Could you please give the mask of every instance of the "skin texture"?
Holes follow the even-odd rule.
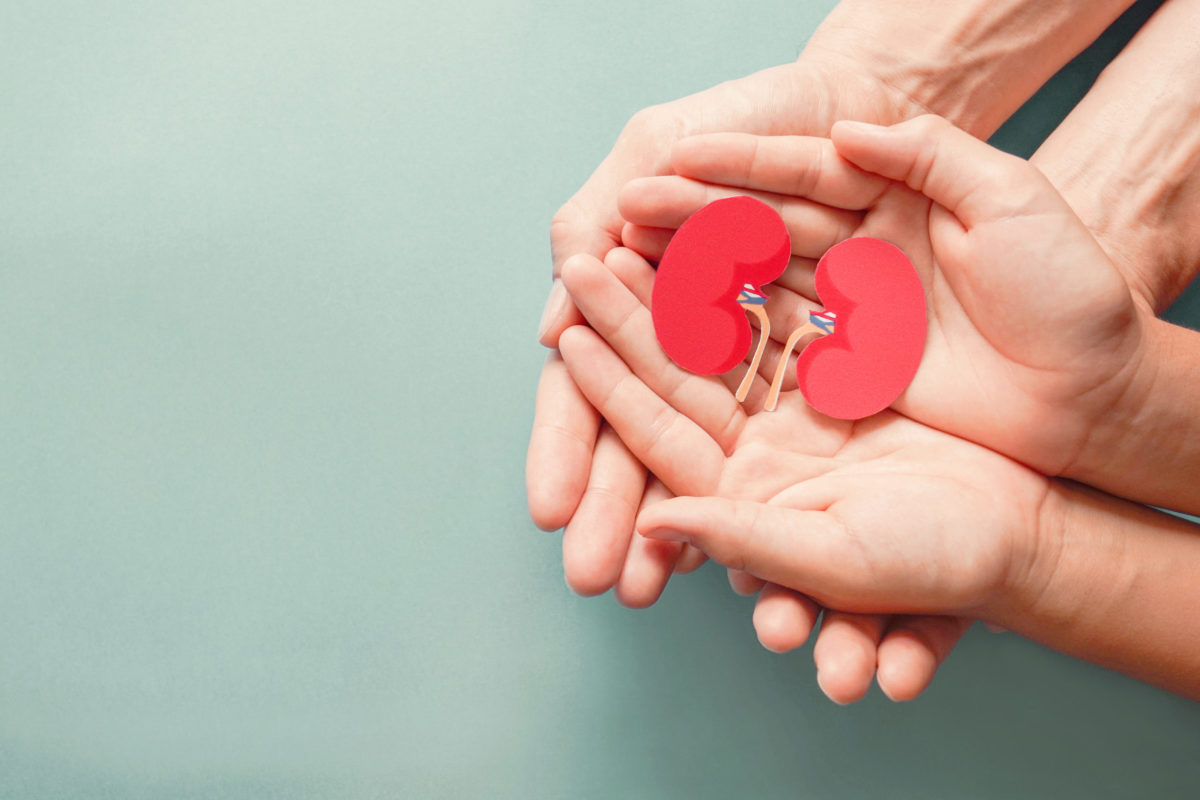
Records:
[[[615,212],[615,195],[627,178],[666,172],[670,143],[688,132],[713,129],[822,134],[836,118],[854,118],[890,122],[933,107],[979,135],[986,135],[1051,74],[1123,10],[1129,3],[949,3],[917,20],[905,4],[845,2],[839,6],[812,40],[798,63],[769,71],[637,115],[595,174],[557,216],[551,230],[556,272],[572,253],[604,254],[620,240],[644,250],[662,249],[670,231],[626,226]],[[656,599],[671,572],[693,570],[703,558],[693,547],[648,552],[630,542],[632,514],[645,501],[633,494],[647,477],[632,459],[607,456],[590,464],[600,420],[570,381],[558,356],[551,354],[538,393],[538,411],[530,447],[528,480],[531,512],[540,525],[551,529],[570,521],[564,541],[564,566],[569,584],[588,594],[614,586],[619,600],[629,605],[646,605]],[[886,626],[879,657],[881,687],[895,696],[914,696],[898,687],[924,686],[965,623],[931,620],[942,639],[914,620],[900,619]],[[1119,175],[1127,149],[1092,134],[1092,148],[1066,147],[1040,163],[1049,174],[1082,197],[1094,197],[1097,175]],[[808,632],[782,623],[803,618],[786,611],[779,621],[758,610],[754,621],[765,645],[782,650],[797,645]],[[1061,128],[1064,142],[1081,142],[1080,133],[1107,130],[1113,104],[1105,102],[1071,115]],[[1184,217],[1163,209],[1184,198],[1165,183],[1158,200],[1142,198],[1137,221],[1179,225]],[[542,332],[547,344],[579,317],[558,287],[548,305]],[[1117,71],[1124,54],[1096,84],[1137,103],[1147,98],[1140,81],[1127,80]],[[1105,219],[1106,244],[1128,240],[1132,214]],[[1181,158],[1178,138],[1166,138],[1158,148],[1144,147],[1146,169],[1156,156]],[[1147,234],[1139,237],[1141,255],[1174,239]],[[1162,48],[1148,37],[1153,21],[1138,38],[1144,52],[1162,56]],[[748,593],[760,588],[760,581],[734,575],[735,588]],[[909,659],[915,641],[933,645],[918,657]],[[1127,195],[1117,192],[1104,209],[1120,208]],[[792,286],[803,290],[804,270],[798,268]],[[885,675],[913,677],[890,687]],[[891,652],[908,665],[889,668]],[[1088,171],[1072,169],[1072,160],[1094,167]],[[894,633],[899,646],[886,647]],[[1174,86],[1184,82],[1175,71]]]
[[[1200,210],[1200,133],[1200,64],[1186,37],[1200,19],[1200,1],[1175,0],[1162,8],[1144,27],[1032,159],[1070,201],[1130,286],[1136,306],[1149,310],[1165,308],[1192,279],[1200,265],[1200,229],[1190,222]],[[1093,470],[1099,476],[1111,469],[1111,455],[1122,452],[1129,464],[1143,458],[1148,440],[1156,454],[1181,453],[1184,460],[1197,452],[1197,444],[1183,435],[1195,413],[1185,401],[1200,378],[1195,362],[1194,334],[1162,323],[1150,323],[1150,333],[1160,341],[1156,349],[1172,351],[1169,373],[1158,381],[1177,388],[1151,395],[1169,401],[1152,418],[1160,423],[1158,436],[1142,424],[1139,436],[1130,436],[1129,426],[1118,426],[1096,450],[1102,454]],[[774,163],[762,152],[753,176],[747,166],[722,163],[686,139],[674,148],[672,170],[681,174],[707,175],[711,181],[732,186],[750,186],[783,194],[810,190],[788,178],[787,164]],[[787,602],[773,595],[769,614],[755,612],[755,626],[783,645],[794,645],[812,628],[799,618]],[[627,237],[653,258],[669,235],[668,229],[627,227]],[[1177,505],[1185,505],[1192,469],[1177,466],[1153,477],[1150,488],[1167,486],[1172,478],[1185,480],[1173,490]],[[625,192],[632,215],[662,211],[662,197],[644,208],[645,193]],[[905,674],[889,668],[887,638],[880,652],[880,684],[888,691],[886,673]],[[917,664],[928,665],[939,639],[925,638],[932,645],[907,676],[933,673]],[[787,288],[812,297],[802,271],[796,270]],[[745,576],[737,584],[746,593],[759,585]],[[693,188],[709,197],[724,196],[715,187]]]
[[[828,143],[796,137],[756,137],[728,134],[689,138],[676,146],[673,163],[680,175],[633,182],[622,196],[624,210],[640,224],[655,224],[686,214],[697,199],[742,190],[696,183],[696,178],[757,189],[785,189],[822,193],[825,178],[876,188],[879,174],[853,174],[837,161],[843,157],[897,181],[879,192],[856,235],[873,235],[897,243],[913,258],[928,290],[931,320],[925,359],[911,386],[894,407],[917,420],[989,446],[1048,474],[1067,476],[1140,501],[1194,513],[1200,510],[1200,490],[1191,478],[1200,468],[1200,437],[1191,421],[1200,416],[1200,403],[1188,389],[1200,376],[1200,335],[1158,320],[1036,167],[999,153],[932,117],[885,129],[845,122],[834,128],[835,153]],[[784,331],[810,307],[803,293],[784,293],[771,311]],[[792,196],[775,194],[772,202],[786,207]]]
[[[1200,24],[1200,0],[1172,0],[1161,7],[1101,75],[1076,108],[1030,159],[1043,171],[1085,223],[1126,278],[1137,299],[1160,313],[1184,290],[1200,269],[1200,226],[1194,225],[1200,202],[1200,104],[1200,50],[1194,46],[1194,32]]]
[[[1123,278],[1044,177],[1024,161],[999,153],[938,119],[926,117],[888,129],[841,124],[834,129],[840,152],[830,142],[801,137],[756,137],[727,133],[687,139],[676,146],[672,163],[678,173],[771,193],[757,195],[785,210],[796,191],[826,202],[868,198],[869,211],[852,235],[875,236],[897,243],[912,259],[928,289],[929,333],[925,357],[913,382],[895,407],[917,419],[985,444],[1054,475],[1070,466],[1059,459],[1083,451],[1090,433],[1130,391],[1149,347],[1142,317]],[[622,195],[622,212],[640,225],[661,226],[691,213],[697,203],[738,191],[681,177],[662,177],[633,182]],[[799,325],[812,305],[809,286],[797,280],[798,291],[777,291],[769,308],[774,329],[785,333]],[[803,619],[808,609],[787,611],[779,597],[770,606],[781,620],[770,624],[771,635],[790,644],[811,627],[799,622],[792,637],[785,632],[788,616]],[[935,634],[927,654],[911,674],[929,675],[947,649]],[[770,348],[761,368],[765,375],[780,354],[778,346]],[[803,608],[812,601],[793,595],[792,604]],[[857,166],[841,154],[856,156]]]
[[[823,637],[841,656],[880,637],[878,612],[983,618],[1056,647],[1193,697],[1200,696],[1200,624],[1188,611],[1200,597],[1193,575],[1200,564],[1200,539],[1188,524],[1090,490],[1055,481],[998,453],[889,411],[859,422],[835,421],[811,410],[796,391],[786,392],[776,413],[749,414],[730,396],[727,382],[684,373],[670,362],[649,336],[649,311],[629,285],[638,281],[582,256],[567,263],[563,277],[595,331],[578,325],[564,333],[560,345],[568,369],[637,458],[654,470],[677,497],[642,509],[637,526],[646,539],[693,545],[723,564],[770,582],[762,597],[802,616],[806,608],[790,605],[788,589],[839,611],[828,614]],[[972,256],[972,273],[994,272],[1017,243],[1044,232],[1045,216],[1054,219],[1058,248],[1040,254],[1061,269],[1068,256],[1091,256],[1056,209],[1062,200],[1028,165],[992,150],[937,119],[920,119],[885,130],[840,124],[833,132],[839,151],[894,177],[911,178],[911,164],[922,165],[916,185],[944,204],[951,245],[934,246],[942,223],[926,228],[930,254],[945,247]],[[972,253],[971,237],[979,230],[987,247]],[[833,695],[840,689],[819,672],[818,680]],[[980,185],[992,190],[980,201],[975,193]]]
[[[1200,538],[1193,524],[1094,491],[1047,478],[991,451],[920,425],[890,411],[846,431],[843,443],[833,453],[795,458],[789,442],[773,439],[757,442],[785,469],[792,467],[798,483],[778,489],[765,501],[709,497],[679,497],[648,508],[637,520],[640,534],[657,540],[689,542],[717,560],[814,598],[832,608],[879,609],[976,616],[993,621],[1061,651],[1090,660],[1197,700],[1200,696],[1200,623],[1191,611],[1200,600],[1195,574],[1200,565]],[[569,363],[577,354],[604,360],[616,354],[597,352],[603,344],[572,332],[563,338]],[[673,423],[680,433],[658,447],[660,453],[688,446],[688,423]],[[642,426],[644,409],[606,408],[631,426]],[[824,421],[799,413],[791,420],[799,426],[811,422],[824,435]],[[726,460],[729,469],[738,458],[737,448]],[[758,436],[747,424],[747,445]],[[843,625],[843,615],[830,615],[834,625]],[[860,626],[879,617],[858,616]]]
[[[697,150],[705,153],[686,172],[703,172],[703,161],[745,169],[750,184],[764,171],[797,187],[812,186],[820,192],[825,170],[837,174],[829,179],[857,183],[864,194],[875,194],[854,236],[871,236],[895,243],[910,257],[926,288],[930,324],[924,358],[910,386],[894,406],[903,414],[1002,452],[1049,475],[1069,474],[1092,432],[1129,393],[1142,391],[1137,379],[1147,360],[1146,324],[1124,279],[1063,199],[1033,165],[995,150],[937,117],[928,116],[887,128],[845,121],[834,127],[833,143],[795,137],[760,137],[732,134],[706,136],[680,143],[681,163]],[[688,213],[694,196],[686,177],[647,178],[627,188],[623,209],[638,205],[627,197],[643,191],[656,197],[658,216],[639,217],[641,225]],[[784,331],[812,305],[805,297],[781,292],[769,311]],[[792,197],[779,195],[774,201],[787,205]]]

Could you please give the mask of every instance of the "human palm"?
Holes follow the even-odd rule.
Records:
[[[1088,433],[1130,385],[1143,347],[1141,318],[1123,278],[1056,191],[1030,164],[997,151],[938,120],[925,118],[897,126],[883,136],[846,126],[835,130],[836,148],[793,137],[754,141],[755,158],[776,163],[769,176],[747,164],[743,182],[773,188],[799,186],[807,201],[832,197],[869,197],[864,218],[852,235],[888,239],[905,251],[922,277],[929,311],[927,345],[920,369],[894,407],[912,418],[1003,452],[1048,474],[1062,474],[1087,443]],[[622,206],[640,224],[678,217],[696,202],[696,187],[678,176],[629,187]],[[772,327],[785,337],[815,298],[783,290],[773,300]],[[748,141],[725,137],[705,142],[705,164],[736,164]],[[784,209],[792,200],[775,193],[767,199]],[[736,190],[704,190],[706,199]],[[814,166],[812,153],[824,151]]]
[[[718,562],[805,594],[826,607],[848,612],[947,614],[986,618],[993,603],[1021,573],[1034,548],[1030,539],[1038,527],[1037,514],[1049,480],[992,451],[929,428],[889,410],[865,421],[836,424],[837,432],[826,429],[830,422],[813,413],[797,390],[785,393],[775,415],[759,414],[750,418],[725,462],[716,499],[742,499],[755,503],[698,506],[719,511],[708,515],[707,524],[722,524],[723,530],[741,532],[704,542],[704,550]],[[778,517],[786,521],[782,531],[809,526],[804,542],[768,542],[746,549],[743,539],[779,539],[768,520],[757,521],[768,510],[802,512]],[[644,530],[667,527],[683,512],[649,509],[640,522]],[[818,564],[820,580],[803,580]]]
[[[776,66],[673,101],[643,109],[629,120],[610,152],[584,184],[557,212],[551,222],[550,236],[555,278],[565,260],[576,254],[589,254],[601,259],[612,248],[629,243],[622,234],[629,233],[617,205],[618,193],[628,182],[638,178],[670,174],[671,147],[688,136],[719,131],[736,131],[765,135],[793,134],[825,136],[836,121],[849,118],[893,123],[918,114],[920,107],[877,76],[855,73],[852,62],[830,60],[829,56],[807,55],[792,63]],[[554,345],[561,330],[581,320],[565,296],[555,296],[547,306],[540,337],[544,344]]]
[[[635,454],[681,499],[665,502],[664,508],[709,497],[726,504],[724,514],[745,515],[724,527],[752,536],[779,534],[758,524],[758,516],[786,509],[802,512],[796,524],[818,523],[832,535],[823,540],[837,547],[813,561],[836,567],[819,582],[806,586],[794,576],[806,553],[796,550],[792,559],[746,559],[746,549],[727,539],[706,551],[724,564],[805,593],[839,611],[979,615],[1008,581],[1013,568],[1032,548],[1025,543],[1048,485],[1047,479],[989,450],[926,427],[890,411],[859,421],[832,420],[812,410],[797,389],[784,392],[776,412],[749,413],[735,400],[726,381],[687,374],[669,362],[652,337],[649,313],[607,267],[594,260],[573,260],[564,274],[568,287],[601,300],[582,306],[596,333],[578,326],[566,331],[560,344],[565,362],[581,388]],[[642,512],[643,520],[671,518],[653,507]],[[837,583],[836,570],[845,570],[845,582]]]
[[[699,136],[678,146],[671,160],[675,171],[714,182],[705,186],[677,176],[632,183],[622,195],[621,210],[636,225],[628,238],[655,245],[653,237],[637,235],[640,228],[672,228],[707,201],[736,192],[712,184],[731,184],[769,192],[761,197],[778,207],[802,248],[836,243],[827,232],[799,222],[793,197],[868,212],[860,224],[839,234],[876,236],[898,243],[912,258],[927,289],[930,312],[928,351],[917,376],[896,407],[917,418],[981,441],[1053,473],[1077,450],[1093,416],[1106,409],[1135,361],[1138,342],[1137,318],[1127,289],[1098,246],[1046,181],[1026,164],[996,152],[937,121],[909,123],[909,141],[882,147],[858,147],[857,156],[871,172],[856,168],[825,143],[797,137]],[[811,260],[796,259],[789,282],[772,293],[772,329],[785,337],[812,306]],[[752,493],[771,489],[771,474],[788,474],[750,460],[746,473],[764,478],[763,485],[738,486],[739,460],[733,460],[729,477],[715,488],[690,488],[686,493],[765,499]],[[932,161],[921,147],[939,138],[950,140]],[[749,426],[787,429],[786,415]],[[763,363],[764,373],[780,355],[778,347]],[[763,393],[751,393],[747,407],[756,409]],[[804,598],[789,595],[782,603],[802,606]],[[593,290],[578,286],[580,297]],[[676,389],[663,397],[682,397]]]
[[[793,64],[773,68],[637,114],[622,133],[612,151],[583,186],[556,214],[550,230],[556,277],[567,257],[583,253],[602,258],[619,243],[650,248],[664,244],[664,232],[630,226],[617,211],[617,194],[632,179],[669,173],[671,146],[682,138],[700,132],[736,130],[767,134],[826,134],[837,119],[850,118],[892,122],[920,114],[921,107],[854,61],[812,49]],[[527,483],[531,515],[546,529],[566,526],[563,542],[564,572],[575,590],[591,595],[615,586],[617,597],[626,605],[649,605],[658,597],[672,572],[693,568],[702,560],[694,549],[664,546],[632,536],[635,510],[667,495],[661,484],[647,474],[579,394],[558,357],[552,354],[542,375],[527,465]],[[858,222],[860,214],[817,204],[794,203],[791,222],[808,230],[808,236],[793,236],[795,258],[781,282],[804,281],[811,259]],[[811,608],[806,622],[770,614],[773,607],[764,596],[754,619],[765,644],[782,650],[801,644],[818,610]],[[540,336],[545,345],[553,345],[562,330],[581,318],[557,281],[544,315]],[[916,625],[921,631],[907,641],[920,651],[925,641],[936,640],[947,653],[965,627],[959,623],[902,620],[896,624],[901,634]],[[890,660],[898,672],[912,672],[900,664],[941,659],[927,652],[915,652]],[[837,652],[837,637],[821,631],[830,646],[817,652]],[[825,628],[836,627],[837,619],[826,618]],[[881,629],[875,643],[892,636]],[[902,654],[906,644],[901,640],[893,650]],[[852,651],[861,649],[857,640],[848,642]],[[740,581],[743,592],[758,588]],[[868,658],[873,673],[876,657]]]

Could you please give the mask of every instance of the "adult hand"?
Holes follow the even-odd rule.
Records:
[[[950,290],[931,297],[931,361],[923,365],[913,386],[927,386],[926,398],[954,400],[979,408],[1004,385],[984,383],[973,397],[945,390],[960,369],[967,374],[989,363],[1003,377],[1026,365],[1008,360],[1013,343],[1030,342],[1030,328],[1053,336],[1057,324],[1070,336],[1076,323],[1053,318],[1065,309],[1055,300],[1057,293],[1022,284],[1019,273],[1000,306],[979,281],[997,273],[984,268],[971,273],[966,264],[982,265],[975,251],[941,266],[934,254],[961,246],[954,236],[963,229],[957,220],[939,228],[931,215],[941,213],[914,190],[857,169],[838,155],[828,143],[808,138],[716,135],[684,140],[674,149],[674,170],[712,183],[669,177],[633,182],[622,195],[622,211],[630,220],[656,228],[673,227],[706,203],[749,187],[780,210],[786,222],[793,219],[794,195],[853,208],[861,197],[872,210],[856,234],[881,236],[900,243],[919,264],[927,287],[951,279]],[[1103,321],[1103,308],[1109,303],[1111,317],[1121,319],[1131,305],[1127,288],[1115,271],[1097,272],[1094,265],[1107,263],[1102,253],[1044,180],[1023,162],[1001,154],[939,122],[922,121],[931,133],[923,138],[949,139],[935,181],[952,176],[991,188],[993,181],[979,171],[1010,172],[1011,196],[1000,195],[996,218],[1028,212],[1010,203],[1031,184],[1049,198],[1045,223],[1078,233],[1064,256],[1082,266],[1080,281],[1061,284],[1082,301],[1076,320],[1095,311]],[[763,639],[799,643],[810,632],[812,602],[772,587],[762,597],[754,619]],[[772,328],[782,339],[805,319],[813,298],[811,260],[807,269],[795,263],[783,290],[772,293]],[[918,660],[929,668],[895,670],[898,675],[908,674],[915,695],[922,687],[965,623],[960,620],[946,637],[932,639],[934,646]],[[1015,247],[1042,238],[1029,224],[1010,226],[1011,239],[976,247],[1010,255]],[[1000,350],[975,325],[979,319],[993,338],[996,331],[986,327],[993,311],[1013,324],[1001,328]],[[974,317],[963,312],[955,287],[975,292]],[[957,419],[929,400],[917,399],[916,409],[932,406],[933,419]],[[1060,397],[1074,398],[1087,377],[1059,389]],[[1045,304],[1026,308],[1022,292],[1034,291]],[[1038,258],[1023,257],[1031,279],[1037,279]],[[776,345],[760,369],[771,370],[780,353]],[[840,648],[847,652],[869,652],[872,636],[858,637],[869,646]],[[1029,407],[1028,397],[1009,394],[1016,409]],[[1013,426],[1013,419],[1001,419],[992,430],[998,432]],[[929,625],[929,619],[905,619],[900,625]],[[957,345],[939,354],[933,341]],[[789,224],[792,235],[808,235],[802,226]],[[1041,364],[1033,363],[1037,377],[1050,377]],[[1060,407],[1050,406],[1043,418],[1057,417]],[[653,245],[652,237],[634,235],[629,238]],[[920,636],[895,636],[902,642],[921,641]],[[1092,352],[1093,344],[1080,344],[1076,352]],[[880,655],[881,683],[887,659]],[[1074,364],[1073,353],[1056,356]],[[1037,356],[1037,334],[1030,352]],[[739,189],[726,189],[712,184],[734,185]],[[946,631],[946,623],[938,620],[939,630]],[[963,343],[978,345],[961,351]],[[1053,446],[1043,452],[1058,455]],[[1094,414],[1108,406],[1095,405]]]
[[[1159,9],[1100,77],[1076,107],[1031,158],[1065,197],[1125,277],[1138,304],[1157,311],[1167,308],[1200,269],[1200,229],[1190,223],[1200,211],[1200,169],[1200,127],[1193,123],[1200,114],[1200,55],[1187,43],[1200,11],[1200,3],[1171,1]],[[768,585],[763,598],[771,597],[770,614],[756,612],[755,623],[769,625],[768,638],[778,641],[798,641],[811,628],[794,606],[802,602],[777,597]],[[727,169],[723,176],[693,162],[706,156],[702,148],[681,145],[672,172],[701,174],[735,187],[747,185],[746,174]],[[657,229],[626,228],[629,242],[651,258],[660,255],[670,232]],[[811,288],[811,279],[793,270],[793,289]],[[739,584],[749,591],[757,586],[742,579]],[[891,663],[880,654],[881,671]]]
[[[637,458],[650,467],[672,493],[767,502],[795,483],[815,478],[839,460],[893,448],[897,439],[872,434],[865,445],[855,444],[870,424],[830,420],[812,411],[796,391],[785,393],[777,412],[750,414],[732,396],[734,376],[707,378],[688,374],[669,362],[655,341],[648,309],[629,286],[628,264],[635,259],[609,259],[616,271],[586,256],[567,263],[563,277],[593,327],[620,353],[619,357],[594,333],[580,325],[568,330],[560,343],[565,362],[587,397],[595,403]],[[893,620],[877,615],[855,616],[844,612],[879,610],[853,607],[830,612],[817,644],[818,680],[832,698],[845,702],[861,697],[875,672],[877,654],[891,653],[891,659],[881,659],[879,681],[884,690],[900,699],[920,692],[963,629],[963,617],[941,616],[901,617]],[[755,617],[778,602],[798,625],[811,627],[817,607],[789,589],[773,586],[763,594]],[[751,403],[760,402],[768,387],[765,378],[757,377],[751,392]],[[905,667],[893,676],[884,667],[890,662]],[[999,463],[1004,459],[980,449]]]
[[[686,136],[702,132],[732,130],[766,134],[799,133],[826,135],[833,122],[844,117],[894,122],[917,114],[923,110],[884,82],[863,73],[850,60],[824,54],[804,57],[792,64],[775,67],[636,114],[622,132],[613,149],[580,190],[556,214],[550,228],[555,278],[538,336],[544,344],[553,347],[563,329],[582,320],[559,280],[563,262],[574,254],[588,254],[600,259],[620,242],[624,223],[616,206],[619,189],[634,178],[668,173],[671,145]],[[527,488],[531,515],[540,528],[556,529],[571,520],[584,496],[600,419],[571,385],[558,359],[551,353],[540,384],[527,464]],[[569,572],[567,580],[585,591],[610,585],[615,577],[611,565],[592,574]],[[600,486],[634,484],[629,470],[605,465],[601,472],[626,475],[621,481],[600,480]],[[578,521],[581,528],[608,527],[605,520]],[[829,216],[835,228],[849,215],[842,213]],[[809,218],[826,216],[815,208]]]
[[[620,188],[633,177],[667,173],[672,143],[687,135],[711,129],[826,134],[833,121],[847,117],[893,121],[919,114],[923,109],[880,78],[860,71],[862,63],[825,51],[808,54],[795,63],[771,69],[635,115],[608,156],[584,186],[555,216],[550,233],[556,276],[539,335],[544,344],[554,345],[561,330],[581,319],[558,277],[564,260],[577,252],[602,257],[632,230],[619,215],[616,199]],[[570,379],[556,351],[548,356],[539,387],[527,463],[527,486],[531,517],[544,530],[566,526],[563,538],[564,571],[569,585],[582,594],[598,594],[613,586],[620,602],[638,608],[656,602],[672,573],[693,570],[704,558],[696,549],[633,537],[633,521],[639,508],[669,495],[649,477],[616,436],[603,432],[601,420]],[[890,628],[885,619],[859,620],[836,614],[826,616],[816,657],[827,692],[839,700],[853,699],[865,692],[879,662],[884,689],[895,698],[916,697],[966,628],[964,621],[900,619]],[[780,652],[801,646],[812,629],[820,610],[803,598],[768,591],[755,609],[755,625],[765,646]],[[815,257],[856,226],[859,214],[820,208],[815,204],[792,204],[793,224],[816,233],[798,253],[787,275],[806,273]],[[733,572],[730,581],[743,595],[759,591],[762,583]],[[892,640],[877,659],[879,642]],[[633,235],[654,238],[657,232],[638,231]]]
[[[834,191],[875,195],[855,236],[872,236],[896,243],[913,261],[926,289],[930,323],[925,354],[916,376],[894,407],[912,418],[996,450],[1050,475],[1068,474],[1102,418],[1114,414],[1146,360],[1144,323],[1125,281],[1074,213],[1039,171],[1024,160],[1002,153],[936,117],[928,116],[889,127],[843,122],[833,128],[833,144],[805,137],[757,137],[733,134],[699,137],[679,143],[674,164],[684,175],[759,190],[794,193],[764,195],[784,210],[797,197],[830,197]],[[635,181],[622,196],[622,210],[640,225],[657,225],[684,217],[715,196],[741,193],[680,176]],[[769,305],[773,331],[790,332],[811,306],[807,293],[778,291]]]
[[[843,122],[832,130],[836,154],[826,144],[799,137],[758,138],[732,135],[687,140],[676,147],[678,171],[731,183],[731,169],[740,168],[744,187],[797,186],[800,193],[822,191],[827,179],[837,182],[845,194],[855,182],[863,192],[883,177],[895,181],[878,196],[857,234],[889,239],[906,250],[921,272],[931,316],[927,349],[919,372],[894,407],[913,418],[997,450],[1050,475],[1069,477],[1135,501],[1200,514],[1200,492],[1193,478],[1200,466],[1200,400],[1192,390],[1200,376],[1200,334],[1154,319],[1151,302],[1125,282],[1136,273],[1118,269],[1042,173],[1029,163],[998,151],[931,116],[888,128]],[[739,192],[696,183],[680,176],[635,181],[621,197],[626,214],[645,225],[686,215],[699,198]],[[797,293],[779,292],[773,324],[783,331],[807,301]],[[867,171],[855,178],[844,159]],[[790,199],[774,195],[773,201],[785,208]],[[688,152],[704,154],[688,166]]]
[[[631,177],[662,173],[668,145],[686,133],[713,130],[824,134],[835,119],[850,118],[890,122],[912,116],[928,108],[939,110],[980,135],[988,134],[1050,75],[1091,40],[1129,4],[1129,0],[1070,0],[1028,13],[1032,0],[937,0],[926,10],[940,25],[930,26],[904,6],[845,0],[816,32],[798,63],[771,70],[635,115],[611,154],[584,187],[557,214],[551,230],[556,277],[565,258],[579,252],[601,255],[616,243],[622,221],[614,215],[616,191]],[[695,549],[630,543],[633,513],[643,501],[636,493],[647,477],[612,436],[597,444],[599,419],[571,383],[558,356],[551,353],[541,380],[527,473],[531,514],[547,530],[570,522],[563,542],[566,579],[580,593],[597,593],[616,583],[618,599],[629,605],[645,605],[657,598],[670,573],[695,567],[701,558]],[[884,647],[879,654],[880,676],[905,674],[911,661],[927,664],[952,646],[964,625],[901,620],[896,623],[895,647]],[[755,622],[765,643],[783,650],[800,642],[789,606],[768,593],[756,611]],[[835,636],[837,619],[827,618],[828,641],[844,641],[847,647],[818,646],[817,661],[875,661],[867,636]],[[546,345],[578,317],[556,280],[543,320],[541,337]],[[735,585],[749,593],[759,584],[735,579]],[[996,56],[973,62],[971,54],[987,50]],[[652,500],[660,488],[652,481],[645,500]],[[893,694],[905,694],[897,681]],[[926,640],[940,645],[922,648]]]

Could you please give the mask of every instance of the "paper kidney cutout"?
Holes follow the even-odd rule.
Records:
[[[757,288],[778,278],[786,269],[790,255],[790,239],[783,221],[772,208],[753,198],[742,196],[713,201],[688,218],[673,236],[658,267],[653,290],[651,308],[656,335],[666,354],[677,364],[694,373],[712,375],[725,373],[742,361],[751,346],[752,331],[744,309],[737,302],[745,283]]]
[[[828,250],[818,263],[814,281],[819,299],[837,316],[834,332],[809,344],[801,353],[796,366],[799,389],[812,407],[834,419],[860,419],[878,412],[891,405],[911,382],[921,361],[926,337],[926,307],[923,286],[911,262],[898,247],[878,239],[862,237],[845,240]]]

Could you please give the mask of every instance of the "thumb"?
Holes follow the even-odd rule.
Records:
[[[832,128],[831,136],[839,154],[862,169],[902,182],[947,209],[968,227],[1015,214],[1057,209],[1057,194],[1039,171],[1027,161],[1003,152],[959,129],[941,117],[926,115],[888,127],[853,121],[838,121]]]
[[[648,538],[685,541],[704,551],[710,558],[732,568],[746,571],[760,578],[823,598],[860,596],[852,590],[867,578],[865,562],[839,519],[824,511],[799,510],[751,502],[708,497],[678,497],[649,506],[638,515],[637,530]]]

